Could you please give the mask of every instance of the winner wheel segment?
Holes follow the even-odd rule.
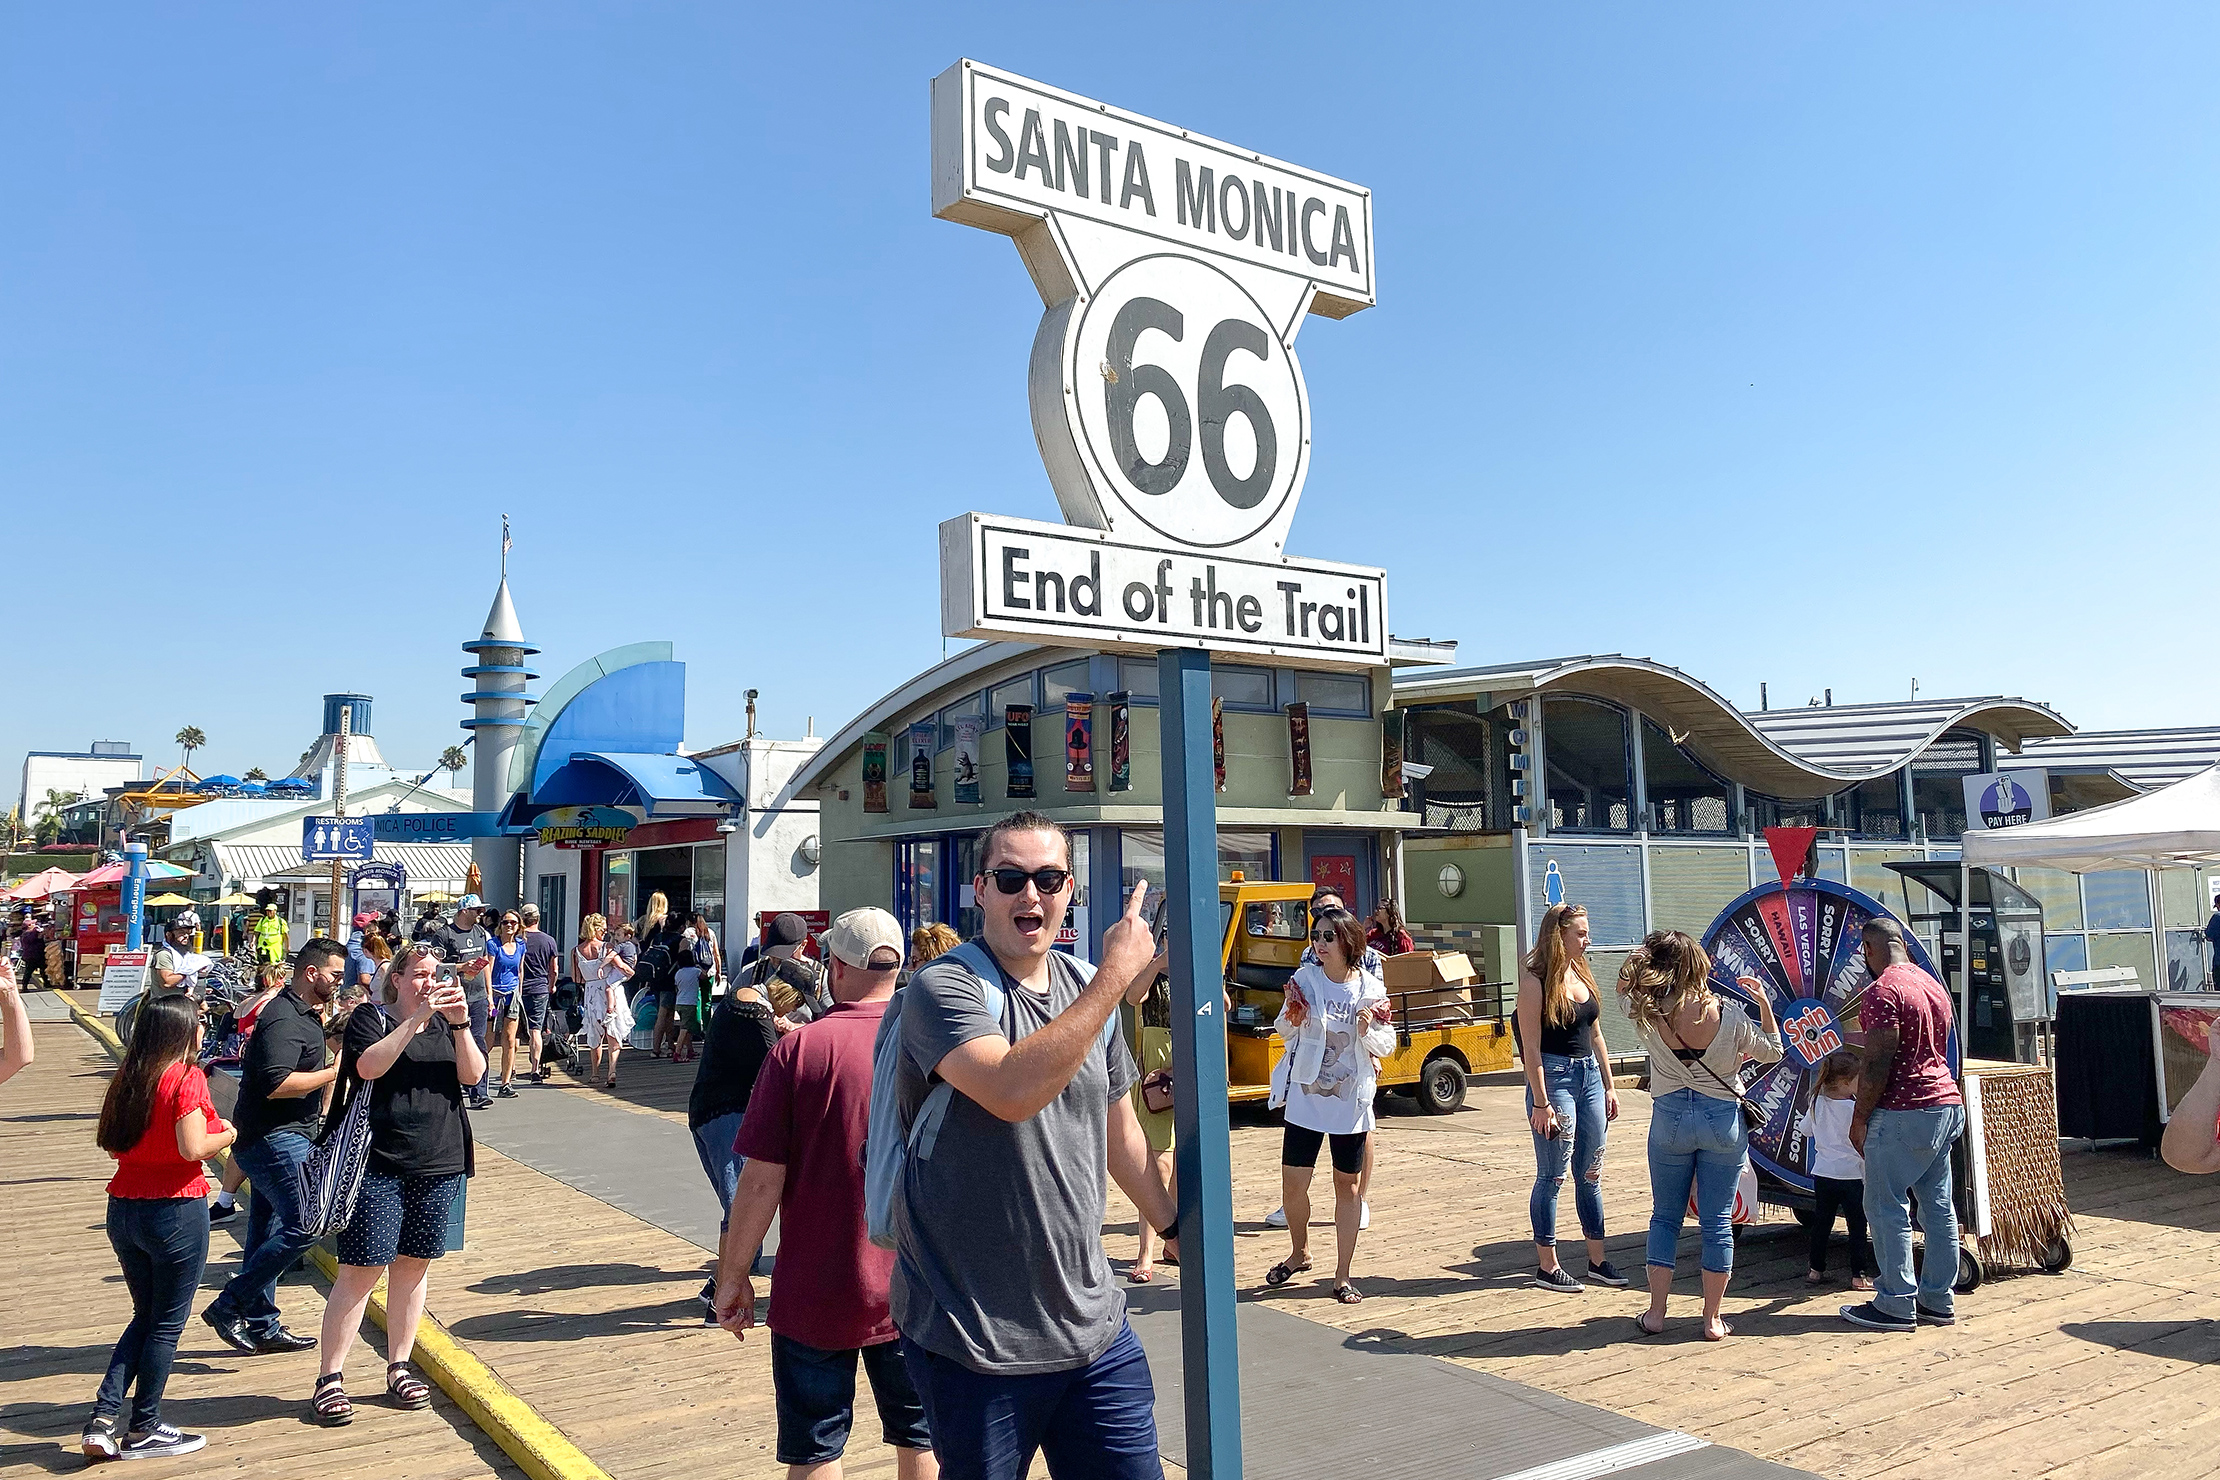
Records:
[[[1798,1127],[1817,1091],[1817,1067],[1836,1049],[1863,1044],[1860,1010],[1871,979],[1859,946],[1865,924],[1875,918],[1897,918],[1877,901],[1848,886],[1825,879],[1799,879],[1787,887],[1772,883],[1749,891],[1725,907],[1701,941],[1712,962],[1712,988],[1754,1006],[1760,993],[1769,1001],[1781,1029],[1785,1052],[1779,1064],[1764,1067],[1746,1093],[1765,1109],[1765,1124],[1750,1134],[1749,1151],[1755,1168],[1802,1192],[1813,1191],[1808,1139]],[[1920,940],[1906,927],[1903,934],[1914,965],[1940,980],[1939,974]],[[1955,1025],[1947,1048],[1954,1075],[1960,1070],[1960,1047]]]

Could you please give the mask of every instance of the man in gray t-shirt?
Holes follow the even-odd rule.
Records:
[[[1073,894],[1067,838],[1047,817],[1020,812],[983,837],[974,893],[984,921],[982,942],[997,961],[1004,1010],[989,1014],[981,979],[952,957],[924,967],[903,992],[898,1086],[906,1122],[935,1082],[944,1078],[955,1090],[929,1160],[910,1160],[895,1219],[899,1246],[890,1299],[915,1384],[925,1402],[943,1480],[1020,1480],[1038,1449],[1053,1476],[1160,1477],[1148,1369],[1101,1249],[1107,1176],[1172,1243],[1177,1233],[1177,1205],[1159,1179],[1128,1095],[1138,1073],[1120,1034],[1104,1028],[1154,953],[1139,890],[1104,937],[1102,964],[1088,983],[1079,964],[1050,950]]]

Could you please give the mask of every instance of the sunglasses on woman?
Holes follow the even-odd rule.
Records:
[[[1321,929],[1313,932],[1309,938],[1314,942],[1330,942],[1338,939],[1337,933],[1330,929]]]
[[[1069,870],[1051,867],[1029,872],[1015,867],[1002,867],[988,871],[1000,893],[1013,896],[1019,894],[1029,879],[1041,895],[1052,895],[1060,892],[1072,878]]]

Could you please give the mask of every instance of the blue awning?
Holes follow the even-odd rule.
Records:
[[[502,816],[504,824],[523,824],[549,807],[599,805],[643,808],[650,818],[718,815],[741,807],[743,798],[727,781],[691,757],[666,754],[611,752],[579,752],[549,774],[529,798],[515,796]]]

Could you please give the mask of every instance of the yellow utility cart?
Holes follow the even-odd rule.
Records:
[[[1223,970],[1228,1001],[1229,1099],[1236,1103],[1268,1100],[1271,1075],[1283,1049],[1272,1025],[1283,1007],[1285,987],[1308,945],[1310,884],[1235,881],[1220,885]],[[1440,967],[1463,957],[1425,958],[1424,986],[1400,990],[1391,981],[1388,990],[1395,1009],[1398,1050],[1379,1065],[1379,1088],[1411,1092],[1427,1112],[1447,1115],[1463,1105],[1469,1076],[1514,1067],[1514,1047],[1499,997],[1489,988],[1437,974]],[[1422,965],[1408,956],[1389,959],[1411,963],[1393,974],[1415,971]]]

